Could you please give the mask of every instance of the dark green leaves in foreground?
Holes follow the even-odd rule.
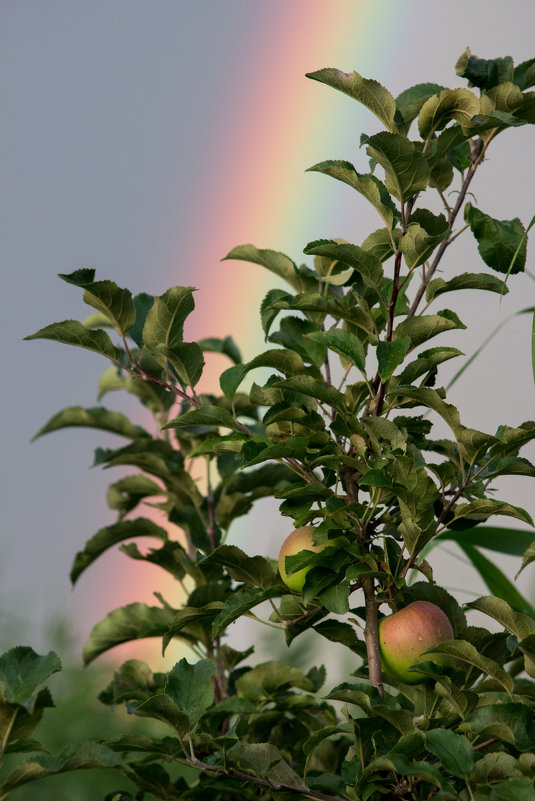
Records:
[[[211,679],[216,671],[216,665],[212,659],[203,659],[193,665],[189,664],[186,659],[181,659],[169,673],[166,688],[166,692],[188,719],[190,731],[194,730],[203,714],[213,703],[214,695],[214,687]]]
[[[57,655],[51,651],[45,656],[38,655],[31,647],[19,646],[8,651],[0,656],[0,700],[23,706],[28,712],[32,712],[35,705],[40,685],[49,679],[52,674],[61,670],[61,663]]]
[[[91,330],[78,321],[74,320],[67,320],[62,322],[54,323],[44,327],[32,335],[25,337],[26,340],[39,339],[46,339],[87,349],[101,354],[115,362],[119,362],[121,354],[119,349],[113,344],[108,334],[103,329]]]
[[[415,144],[400,134],[382,132],[367,139],[367,153],[381,165],[385,172],[385,183],[387,190],[400,201],[405,202],[414,195],[426,188],[429,180],[429,168],[425,157]]]
[[[166,368],[170,363],[184,386],[195,386],[200,378],[204,364],[204,359],[201,347],[196,342],[183,342],[183,329],[186,318],[194,310],[193,287],[175,286],[166,291],[162,296],[156,297],[147,314],[143,332],[143,343],[153,354],[158,362]]]
[[[369,109],[384,125],[391,132],[397,131],[397,125],[394,120],[396,109],[396,103],[390,92],[376,80],[365,78],[355,71],[349,74],[333,68],[326,68],[307,74],[307,77],[325,84],[340,91],[356,100]]]
[[[59,274],[60,278],[69,283],[84,289],[84,302],[98,310],[117,331],[122,336],[132,328],[136,320],[136,309],[129,290],[118,287],[113,281],[107,280],[94,282],[94,270],[81,268],[70,274]]]
[[[48,687],[42,686],[53,674],[61,670],[61,663],[57,655],[52,651],[45,655],[38,655],[31,647],[18,646],[0,655],[0,741],[2,745],[0,753],[0,763],[6,750],[13,753],[21,753],[31,750],[36,751],[43,750],[42,746],[31,738],[39,723],[45,709],[54,706]]]
[[[524,270],[526,260],[527,240],[525,228],[518,218],[511,220],[497,220],[482,212],[467,202],[465,209],[465,218],[471,229],[478,243],[478,249],[483,260],[490,268],[502,273],[517,273]]]
[[[137,603],[130,604],[112,611],[101,621],[94,626],[83,652],[84,662],[87,664],[106,651],[124,642],[150,637],[162,637],[166,634],[174,619],[175,614],[174,610],[160,607],[151,607],[144,603]]]
[[[50,776],[71,771],[89,769],[117,768],[123,765],[122,758],[105,745],[92,742],[71,744],[55,754],[45,755],[36,755],[16,768],[0,787],[0,792],[2,798],[17,788],[30,782]]]

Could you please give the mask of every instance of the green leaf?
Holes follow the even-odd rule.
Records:
[[[140,349],[143,345],[143,330],[147,316],[154,303],[154,297],[145,293],[140,293],[134,297],[133,301],[136,313],[135,323],[129,331],[129,336]]]
[[[485,596],[466,604],[469,608],[476,609],[488,615],[497,621],[520,641],[529,636],[535,634],[535,622],[532,617],[514,610],[511,607],[505,600],[492,596]]]
[[[535,791],[532,779],[527,777],[510,777],[504,781],[492,785],[490,796],[490,801],[535,801]]]
[[[17,646],[0,655],[0,697],[11,704],[17,704],[23,707],[29,714],[33,713],[40,690],[38,688],[53,674],[61,670],[61,661],[55,652],[51,651],[45,656],[37,654],[30,646]]]
[[[369,156],[377,161],[385,170],[385,182],[387,190],[403,203],[427,187],[429,176],[429,168],[425,157],[415,144],[400,134],[383,132],[370,137],[367,141],[367,152]]]
[[[232,400],[241,382],[246,374],[243,364],[237,364],[225,370],[220,376],[219,381],[221,389],[226,397]]]
[[[190,727],[189,721],[186,715],[180,710],[176,704],[166,693],[162,692],[149,698],[137,706],[134,710],[137,716],[153,718],[162,722],[173,728],[179,735],[184,736],[188,734]]]
[[[520,752],[531,752],[535,747],[535,729],[533,723],[532,711],[528,705],[520,702],[503,702],[501,703],[493,703],[479,707],[469,714],[462,724],[462,728],[480,736],[483,740],[493,737],[517,747]]]
[[[535,422],[531,421],[526,421],[518,427],[514,428],[506,426],[500,426],[497,431],[496,436],[498,440],[489,453],[491,457],[504,457],[510,454],[516,454],[521,446],[535,439]]]
[[[246,374],[251,370],[260,367],[268,367],[273,368],[287,375],[292,375],[305,371],[305,365],[300,355],[293,350],[285,348],[277,348],[266,351],[247,363],[242,365],[236,365],[224,371],[220,377],[220,384],[224,394],[231,400]]]
[[[433,654],[444,654],[452,656],[461,661],[470,664],[487,675],[493,678],[503,686],[507,693],[511,696],[514,690],[514,683],[512,677],[495,662],[489,658],[480,654],[476,647],[466,640],[456,639],[441,643],[428,649],[425,653],[430,656]]]
[[[283,318],[280,322],[280,329],[270,337],[270,340],[298,353],[305,362],[309,362],[317,367],[322,367],[325,360],[326,352],[326,348],[311,341],[306,335],[318,330],[318,325],[312,322],[296,316],[290,315]]]
[[[367,283],[371,284],[374,288],[378,287],[383,276],[383,271],[381,263],[379,259],[371,253],[356,245],[348,243],[342,243],[331,240],[318,240],[308,244],[303,251],[307,254],[311,254],[318,255],[347,264],[359,273]]]
[[[518,576],[521,571],[528,565],[535,561],[535,540],[526,549],[523,555],[522,563],[521,567],[515,576]]]
[[[121,352],[112,342],[108,334],[103,329],[91,330],[75,319],[49,324],[32,335],[25,337],[25,340],[40,339],[47,339],[87,349],[101,354],[115,362],[120,362]]]
[[[433,729],[426,732],[425,741],[427,750],[437,757],[446,771],[459,778],[466,778],[472,771],[475,761],[475,751],[466,737],[459,735],[448,729]]]
[[[283,348],[277,348],[265,351],[254,358],[244,366],[245,373],[259,367],[267,367],[272,368],[286,375],[291,376],[305,371],[305,367],[302,359],[298,354],[291,350]]]
[[[311,377],[307,375],[298,375],[283,381],[278,381],[275,386],[284,389],[317,399],[328,404],[342,412],[347,412],[344,394],[338,391],[334,386],[330,386],[323,381]]]
[[[314,332],[306,335],[311,339],[324,345],[331,350],[348,359],[359,369],[365,371],[365,354],[363,345],[360,339],[354,334],[349,331],[338,329],[332,329],[328,331]]]
[[[487,93],[487,97],[494,103],[495,110],[508,113],[513,113],[523,105],[528,96],[524,95],[516,85],[512,82],[508,81],[490,89]]]
[[[452,315],[445,310],[436,314],[428,315],[420,315],[410,318],[405,319],[395,327],[393,334],[393,340],[410,337],[410,349],[412,350],[438,334],[455,329],[465,329],[466,327],[459,319],[456,315]]]
[[[77,581],[80,575],[106,550],[120,542],[133,537],[151,537],[166,541],[168,537],[166,530],[147,518],[138,518],[134,520],[124,520],[100,529],[93,537],[86,542],[84,549],[76,554],[71,570],[70,577],[73,584]]]
[[[359,73],[355,71],[349,74],[334,68],[325,68],[311,73],[307,73],[306,77],[316,80],[342,92],[356,100],[369,109],[385,126],[391,132],[397,132],[397,127],[394,118],[396,111],[396,103],[390,92],[378,82],[372,79],[363,78]]]
[[[466,221],[469,225],[478,243],[478,250],[484,262],[493,269],[502,273],[517,273],[524,270],[526,259],[526,232],[521,222],[517,217],[512,220],[497,220],[482,212],[467,202],[464,211]]]
[[[367,771],[391,771],[403,776],[414,777],[436,787],[442,787],[443,778],[437,766],[428,762],[422,761],[415,761],[411,762],[403,755],[395,753],[393,748],[387,756],[377,757],[371,761],[367,767]]]
[[[434,370],[441,363],[457,356],[464,355],[459,349],[448,347],[437,347],[421,352],[415,360],[409,363],[399,375],[399,384],[412,384],[418,377]],[[405,341],[400,338],[400,342]]]
[[[186,659],[181,659],[171,670],[168,675],[165,691],[182,713],[187,716],[191,731],[195,730],[203,714],[214,703],[214,687],[212,679],[216,672],[215,662],[211,659],[203,659],[191,666]]]
[[[294,310],[317,313],[317,315],[329,315],[336,319],[345,320],[366,332],[367,336],[375,337],[376,325],[369,308],[365,306],[362,298],[358,304],[348,302],[348,299],[339,299],[316,294],[305,294],[293,296],[289,294],[280,295],[264,310]],[[229,368],[233,370],[237,368]]]
[[[395,422],[381,417],[370,416],[359,421],[361,425],[369,435],[371,447],[378,456],[382,456],[383,452],[382,442],[387,442],[393,451],[397,450],[405,453],[407,437],[396,424]],[[409,472],[414,473],[412,464]]]
[[[214,621],[213,625],[212,634],[215,637],[220,635],[228,625],[243,615],[247,614],[251,609],[269,598],[278,597],[281,593],[281,588],[272,587],[267,589],[257,588],[251,588],[239,589],[229,597],[220,613]]]
[[[276,746],[270,743],[244,743],[230,750],[226,755],[227,761],[252,775],[268,780],[270,784],[277,786],[282,785],[298,791],[306,791],[306,786],[301,778],[290,766]]]
[[[229,410],[216,406],[206,405],[201,408],[196,409],[192,409],[183,413],[178,417],[170,420],[165,423],[162,429],[179,428],[193,426],[212,426],[228,428],[235,431],[240,431],[240,427]]]
[[[503,779],[514,774],[517,766],[517,761],[515,757],[504,752],[495,751],[484,754],[477,762],[471,776],[471,781],[480,784],[490,784],[491,781],[496,782],[496,780]]]
[[[455,433],[460,430],[460,418],[459,413],[456,407],[443,401],[435,390],[425,387],[416,388],[414,387],[396,387],[392,394],[410,398],[414,400],[418,403],[432,409],[438,413]]]
[[[366,647],[358,638],[355,627],[345,622],[333,619],[318,622],[313,628],[329,641],[340,643],[356,653],[362,654],[362,649]]]
[[[257,264],[264,267],[279,277],[283,279],[296,291],[301,291],[307,286],[312,290],[314,287],[314,282],[310,280],[306,281],[304,277],[300,275],[296,264],[289,257],[282,253],[268,249],[259,249],[250,244],[246,244],[233,248],[223,260],[228,260],[232,259],[245,261]]]
[[[315,749],[318,745],[331,735],[340,733],[340,729],[336,726],[327,726],[313,732],[309,738],[303,743],[303,753],[308,757]]]
[[[444,158],[439,160],[428,158],[428,162],[430,167],[430,173],[429,186],[437,189],[441,192],[445,192],[452,182],[454,177],[454,161],[457,163],[455,159]]]
[[[92,268],[80,268],[69,274],[58,274],[58,277],[64,281],[75,286],[83,287],[94,282],[96,270]]]
[[[535,617],[535,608],[518,591],[514,585],[496,565],[488,559],[475,548],[467,543],[459,542],[460,546],[472,563],[485,583],[491,593],[506,601],[515,611],[526,613]]]
[[[136,319],[136,310],[129,290],[120,288],[112,281],[107,280],[84,285],[84,301],[95,308],[109,320],[119,334],[123,335],[131,329]]]
[[[430,165],[434,166],[438,164],[446,157],[455,168],[462,172],[469,167],[471,156],[470,149],[467,141],[470,137],[470,134],[465,134],[459,124],[455,124],[442,131],[436,139],[431,139],[426,150],[426,156]]]
[[[386,188],[382,182],[372,174],[359,174],[350,162],[338,160],[329,160],[317,164],[307,170],[319,172],[330,176],[351,186],[369,201],[380,214],[388,228],[392,228],[394,219],[399,215]]]
[[[463,78],[467,79],[471,84],[481,89],[487,90],[499,84],[513,79],[514,71],[512,58],[508,56],[504,58],[488,59],[482,59],[472,54],[469,46],[459,58],[455,66],[456,74]]]
[[[394,254],[393,244],[392,239],[397,248],[399,243],[400,233],[398,229],[394,229],[391,233],[387,228],[381,228],[371,233],[362,243],[362,248],[374,255],[383,263]]]
[[[195,595],[206,595],[197,602],[203,606],[184,606],[176,612],[171,626],[162,639],[162,653],[166,650],[168,645],[175,636],[187,638],[191,637],[193,641],[200,640],[205,644],[209,639],[208,633],[212,622],[219,612],[223,604],[219,599],[203,603],[207,597],[224,596],[224,591],[218,592],[222,585],[203,585],[195,590],[189,598],[196,602]],[[213,595],[209,594],[213,589]]]
[[[395,707],[392,696],[385,695],[384,701],[374,690],[376,689],[362,683],[358,684],[342,683],[334,688],[329,694],[327,698],[357,705],[366,712],[367,717],[377,717],[383,721],[387,721],[403,735],[412,734],[415,730],[413,719],[409,712]]]
[[[425,209],[418,209],[412,215],[406,232],[400,239],[399,247],[403,254],[409,271],[422,264],[427,260],[438,245],[447,235],[449,231],[448,223],[443,215],[435,215]]]
[[[22,763],[15,768],[0,787],[0,796],[3,798],[17,788],[25,784],[53,775],[81,769],[112,768],[124,767],[121,758],[105,745],[91,742],[82,743],[70,745],[55,754],[39,755],[32,756],[31,760]]]
[[[523,509],[504,502],[486,498],[487,499],[478,499],[469,503],[458,504],[455,508],[454,519],[458,519],[463,518],[479,520],[486,520],[489,516],[497,514],[513,517],[534,526],[533,521],[528,512]]]
[[[150,637],[160,637],[164,635],[172,624],[175,613],[172,609],[157,607],[151,607],[144,603],[130,603],[112,611],[92,629],[89,639],[83,650],[84,663],[87,664],[106,651],[124,642]]]
[[[464,531],[458,531],[446,530],[437,535],[433,540],[434,545],[443,539],[457,542],[462,547],[466,544],[473,547],[482,547],[497,552],[521,557],[533,541],[533,532],[520,529],[511,529],[499,527],[479,525]]]
[[[302,671],[279,660],[271,660],[259,664],[246,672],[237,680],[236,685],[239,694],[246,697],[252,692],[254,693],[259,689],[269,696],[275,695],[282,687],[294,687],[309,692],[314,692],[314,686],[312,682]]]
[[[321,593],[318,598],[323,605],[330,613],[342,615],[347,614],[349,610],[349,582],[345,581],[340,584],[331,587]]]
[[[157,357],[162,349],[169,349],[173,350],[175,346],[182,342],[184,321],[194,308],[193,292],[195,288],[176,286],[170,288],[162,295],[154,299],[154,303],[148,312],[143,330],[143,344],[153,352]]]
[[[109,485],[106,496],[106,500],[109,508],[119,511],[120,517],[134,509],[144,498],[152,496],[158,496],[163,494],[162,487],[143,474],[136,474],[125,476],[120,480]]]
[[[236,581],[243,582],[250,585],[267,589],[275,583],[276,573],[268,560],[261,556],[250,557],[237,546],[229,545],[222,545],[215,549],[210,555],[205,558],[201,564],[217,564],[225,567],[230,576]]]
[[[99,401],[107,393],[123,389],[135,397],[154,414],[158,415],[168,410],[176,401],[176,394],[170,390],[155,383],[122,371],[117,365],[111,364],[100,376],[98,388],[98,397]],[[159,377],[161,373],[161,366],[151,357],[150,361],[154,363],[149,367],[147,365],[149,354],[147,350],[143,355],[144,366],[154,377]]]
[[[444,128],[450,120],[455,119],[463,128],[470,122],[472,118],[480,112],[480,102],[477,96],[467,89],[444,89],[440,93],[429,98],[423,105],[419,115],[418,122],[419,131],[422,139],[426,140],[436,131]]]
[[[202,374],[205,363],[202,350],[196,342],[181,342],[176,344],[171,348],[162,348],[153,351],[156,357],[164,358],[160,360],[165,364],[165,360],[169,360],[183,385],[193,387],[197,384]]]
[[[447,281],[441,278],[434,279],[426,286],[426,300],[430,302],[443,293],[466,289],[474,289],[490,291],[500,294],[506,294],[508,291],[505,282],[492,275],[485,273],[462,273]]]
[[[133,440],[151,436],[148,432],[141,427],[133,424],[124,414],[101,407],[84,408],[80,406],[72,406],[64,409],[53,416],[33,437],[32,441],[47,433],[69,427],[84,427],[95,428],[113,433]]]
[[[227,356],[232,361],[236,364],[240,363],[242,361],[240,352],[232,337],[228,336],[223,339],[213,337],[200,340],[198,344],[202,351],[220,353]]]
[[[397,110],[402,116],[405,126],[407,132],[412,121],[416,118],[427,99],[440,93],[445,87],[432,83],[423,83],[414,86],[402,92],[396,99]]]
[[[165,570],[172,576],[180,581],[186,576],[186,566],[189,566],[188,559],[182,546],[177,541],[167,541],[159,548],[149,548],[147,552],[142,553],[135,542],[127,545],[121,545],[119,549],[130,558],[147,562],[158,566]]]
[[[378,364],[378,372],[382,381],[386,382],[398,365],[402,363],[410,348],[411,342],[410,337],[404,337],[396,340],[392,342],[384,341],[379,342],[376,349]]]
[[[514,68],[514,74],[513,79],[515,84],[522,90],[524,90],[534,85],[535,85],[535,58],[531,58],[521,63]]]

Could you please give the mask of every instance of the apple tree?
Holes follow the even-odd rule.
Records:
[[[380,130],[361,136],[362,172],[348,161],[326,160],[310,168],[347,185],[376,211],[378,228],[357,244],[334,237],[307,243],[304,264],[274,250],[238,245],[225,258],[249,261],[276,275],[278,284],[262,300],[259,313],[267,347],[245,362],[231,337],[188,341],[183,332],[195,305],[192,287],[174,286],[158,297],[130,292],[84,268],[62,276],[93,310],[89,318],[52,323],[30,336],[85,348],[109,360],[99,386],[99,399],[118,389],[135,396],[156,422],[152,429],[104,406],[66,407],[47,422],[37,436],[68,427],[90,427],[119,436],[123,444],[96,450],[95,465],[132,469],[110,485],[106,500],[116,520],[90,537],[73,559],[72,583],[109,549],[119,546],[127,557],[157,565],[176,579],[184,600],[180,606],[155,592],[156,604],[134,603],[112,611],[93,630],[82,654],[86,665],[120,643],[148,637],[182,641],[186,655],[165,675],[134,658],[117,668],[99,700],[166,725],[163,737],[127,735],[46,755],[31,735],[50,696],[36,685],[56,668],[55,660],[16,650],[0,659],[3,755],[8,749],[34,753],[2,781],[0,799],[32,779],[76,768],[115,767],[118,778],[114,801],[141,799],[309,799],[365,801],[384,799],[535,799],[535,609],[480,547],[519,556],[521,571],[535,559],[535,537],[530,513],[495,495],[495,482],[504,475],[535,476],[535,466],[519,452],[535,438],[535,421],[486,432],[465,426],[438,379],[441,365],[464,354],[448,343],[448,334],[468,327],[447,305],[452,292],[495,292],[497,303],[526,267],[528,221],[494,219],[491,197],[479,208],[470,193],[495,139],[506,131],[535,122],[535,59],[514,66],[512,58],[478,59],[467,50],[455,65],[460,88],[421,82],[395,97],[376,80],[326,67],[307,76],[370,109]],[[310,537],[283,553],[280,572],[274,559],[245,552],[232,543],[232,524],[264,496],[279,500],[281,547],[291,525]],[[439,635],[396,675],[397,645],[381,666],[379,631],[387,619],[415,605],[443,616]],[[488,587],[490,593],[463,606],[433,579],[432,548],[443,540],[457,541]],[[312,663],[306,672],[291,665],[292,645],[305,631],[314,634],[320,651],[335,642],[353,656],[354,671],[335,687],[327,685],[325,666]],[[254,645],[239,651],[229,643],[229,632],[244,616],[277,628],[289,658],[255,663]],[[207,350],[228,356],[218,395],[197,392]],[[474,236],[482,263],[473,272],[450,256],[459,236]],[[182,533],[177,539],[142,509],[157,506]],[[469,621],[474,609],[489,617],[494,633]],[[497,526],[495,516],[512,518],[516,528]],[[416,622],[406,636],[422,636]]]

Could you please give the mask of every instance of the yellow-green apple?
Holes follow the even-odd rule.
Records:
[[[410,666],[427,659],[422,653],[429,648],[454,637],[452,626],[448,617],[439,607],[429,601],[416,601],[396,612],[379,620],[379,645],[382,667],[386,674],[406,684],[416,684],[426,680],[423,675],[407,670]]]
[[[301,592],[305,583],[306,576],[313,566],[309,565],[288,575],[286,569],[285,563],[286,557],[295,555],[305,550],[319,553],[327,547],[331,547],[339,544],[339,539],[327,540],[320,545],[314,545],[312,537],[314,529],[314,526],[303,526],[296,529],[285,539],[280,550],[278,561],[279,572],[283,581],[288,588],[295,592]]]

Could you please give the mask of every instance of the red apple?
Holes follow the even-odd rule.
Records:
[[[386,674],[406,684],[416,684],[426,680],[423,675],[408,670],[409,667],[421,661],[426,661],[426,656],[421,655],[426,649],[455,637],[449,618],[437,605],[427,601],[415,601],[392,615],[382,618],[379,622],[379,644],[382,667]]]
[[[314,530],[314,526],[304,526],[296,529],[285,539],[280,550],[278,561],[279,572],[283,581],[288,588],[295,592],[301,592],[305,583],[306,576],[313,566],[307,566],[289,575],[287,574],[285,566],[285,559],[289,556],[295,555],[305,550],[317,553],[323,551],[327,547],[331,547],[338,544],[339,539],[327,540],[320,545],[314,545],[312,535]]]

